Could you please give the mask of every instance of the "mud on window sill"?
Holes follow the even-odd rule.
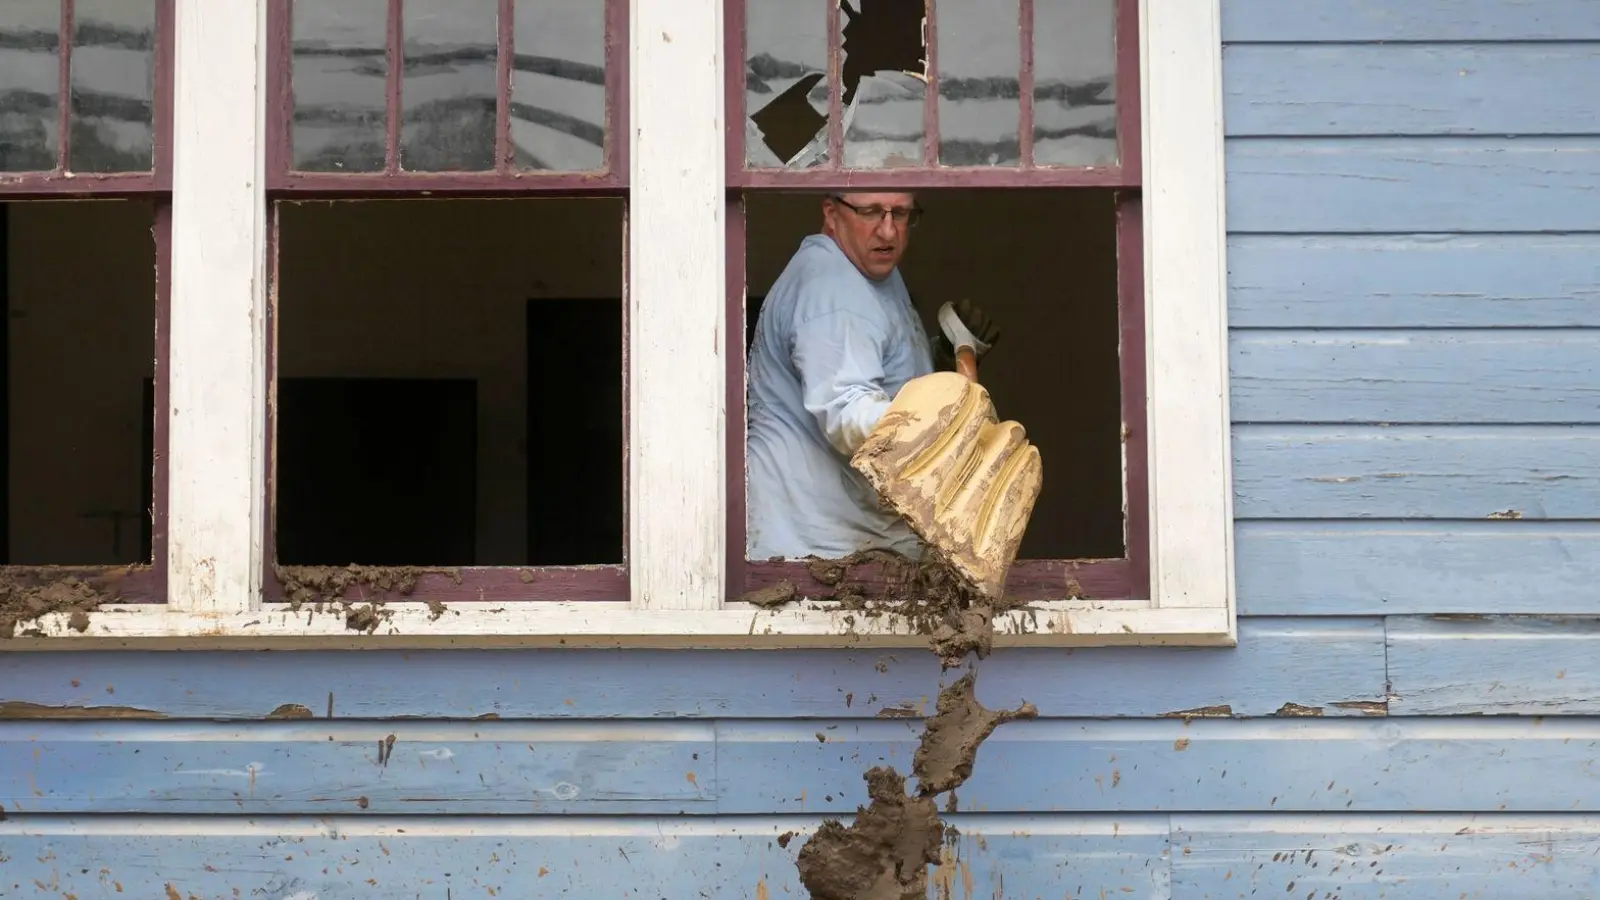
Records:
[[[287,604],[269,604],[258,610],[233,613],[189,613],[152,605],[108,605],[84,614],[53,613],[18,623],[17,637],[0,639],[0,651],[85,649],[355,649],[536,647],[694,649],[778,649],[927,646],[927,629],[912,618],[891,614],[873,615],[818,603],[803,603],[768,611],[747,603],[730,603],[720,610],[641,610],[625,602],[435,603],[408,601],[349,608],[337,605],[295,610]],[[1061,601],[1032,604],[994,618],[994,647],[1138,645],[1231,646],[1235,641],[1233,617],[1223,608],[1155,608],[1141,601]]]

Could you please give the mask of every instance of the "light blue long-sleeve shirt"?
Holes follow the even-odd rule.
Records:
[[[920,542],[901,517],[883,508],[875,490],[847,463],[907,381],[932,372],[930,345],[898,270],[877,283],[862,275],[828,235],[808,235],[767,295],[757,323],[748,363],[747,548],[750,559],[818,557],[836,558],[869,548],[890,548],[914,557],[922,555]]]

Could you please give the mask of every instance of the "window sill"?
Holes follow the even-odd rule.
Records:
[[[622,602],[458,603],[440,607],[417,602],[385,603],[360,631],[348,624],[344,608],[330,605],[320,612],[273,603],[258,611],[222,614],[181,613],[145,606],[109,606],[90,613],[84,631],[74,630],[65,614],[54,614],[18,626],[19,637],[0,641],[0,650],[208,649],[378,649],[554,647],[571,648],[734,649],[782,649],[919,646],[928,640],[902,620],[863,617],[862,613],[801,607],[768,612],[743,603],[721,610],[637,610]],[[1061,601],[1036,604],[996,619],[995,647],[1075,647],[1125,645],[1234,646],[1233,618],[1225,608],[1154,608],[1140,601],[1105,602]]]

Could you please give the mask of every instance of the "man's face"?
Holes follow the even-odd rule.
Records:
[[[892,272],[904,254],[908,241],[908,233],[916,197],[910,193],[848,193],[824,200],[824,232],[832,237],[844,253],[865,276],[875,281],[884,279]]]

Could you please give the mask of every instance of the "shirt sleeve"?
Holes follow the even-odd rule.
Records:
[[[793,363],[800,376],[803,402],[808,412],[814,416],[830,444],[843,455],[852,455],[862,444],[892,402],[884,385],[885,375],[883,362],[888,330],[880,324],[852,311],[837,309],[797,323],[792,354]]]

